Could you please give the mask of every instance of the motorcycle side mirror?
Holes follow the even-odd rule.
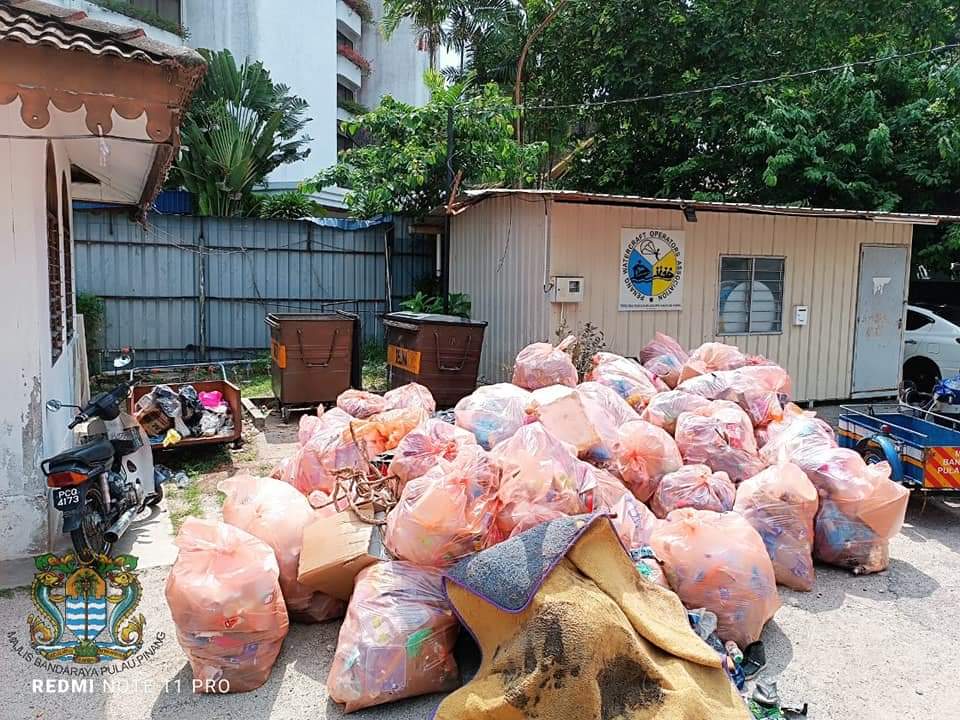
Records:
[[[56,412],[62,409],[63,405],[59,400],[51,399],[46,402],[45,406],[48,412]]]

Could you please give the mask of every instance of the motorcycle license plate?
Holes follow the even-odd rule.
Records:
[[[54,490],[54,506],[57,510],[64,511],[69,511],[80,507],[81,502],[80,487],[68,487],[66,488],[58,488]]]

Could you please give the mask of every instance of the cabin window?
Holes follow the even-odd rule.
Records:
[[[718,335],[777,334],[782,332],[784,269],[785,258],[767,257],[721,256],[719,272]]]
[[[75,303],[73,283],[72,240],[71,228],[72,224],[71,207],[66,174],[63,174],[61,186],[61,217],[63,245],[63,283],[65,303],[65,326],[66,342],[69,343],[73,339],[75,331]]]
[[[55,364],[63,352],[64,342],[62,263],[62,242],[60,232],[58,186],[55,160],[52,145],[48,142],[46,150],[46,201],[47,249],[49,304],[49,322],[51,341],[51,363]]]

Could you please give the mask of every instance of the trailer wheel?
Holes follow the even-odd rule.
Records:
[[[886,459],[881,450],[874,448],[869,448],[864,452],[862,456],[866,464],[871,465],[886,461]]]

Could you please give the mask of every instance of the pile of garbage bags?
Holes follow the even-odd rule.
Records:
[[[219,390],[198,392],[192,384],[181,385],[174,391],[169,385],[159,384],[139,399],[135,407],[135,417],[147,433],[151,444],[168,446],[188,437],[214,437],[233,434],[235,420],[228,404]]]
[[[186,522],[178,537],[181,553],[168,581],[167,594],[180,639],[198,678],[231,677],[231,691],[251,689],[264,681],[286,632],[287,620],[314,622],[345,616],[326,688],[349,711],[418,694],[448,690],[459,683],[452,649],[460,627],[442,588],[442,572],[460,560],[556,517],[605,512],[641,579],[673,590],[689,610],[716,619],[716,637],[743,648],[756,640],[781,604],[777,584],[805,592],[815,587],[814,558],[861,573],[886,569],[889,539],[900,530],[908,491],[891,481],[887,464],[867,465],[855,452],[837,447],[831,426],[789,402],[791,379],[783,367],[725,344],[710,342],[688,351],[673,338],[660,333],[639,351],[639,361],[604,351],[592,356],[586,377],[580,378],[569,354],[575,339],[529,345],[518,354],[511,382],[483,386],[440,414],[428,388],[413,383],[380,395],[358,390],[343,392],[334,408],[301,418],[297,451],[278,465],[271,478],[236,477],[223,482],[225,523]],[[305,543],[306,527],[352,516],[350,507],[370,498],[350,495],[359,476],[392,495],[378,521],[384,556],[369,556],[350,578],[353,596],[325,585],[306,587],[296,569],[300,554],[337,550]]]

